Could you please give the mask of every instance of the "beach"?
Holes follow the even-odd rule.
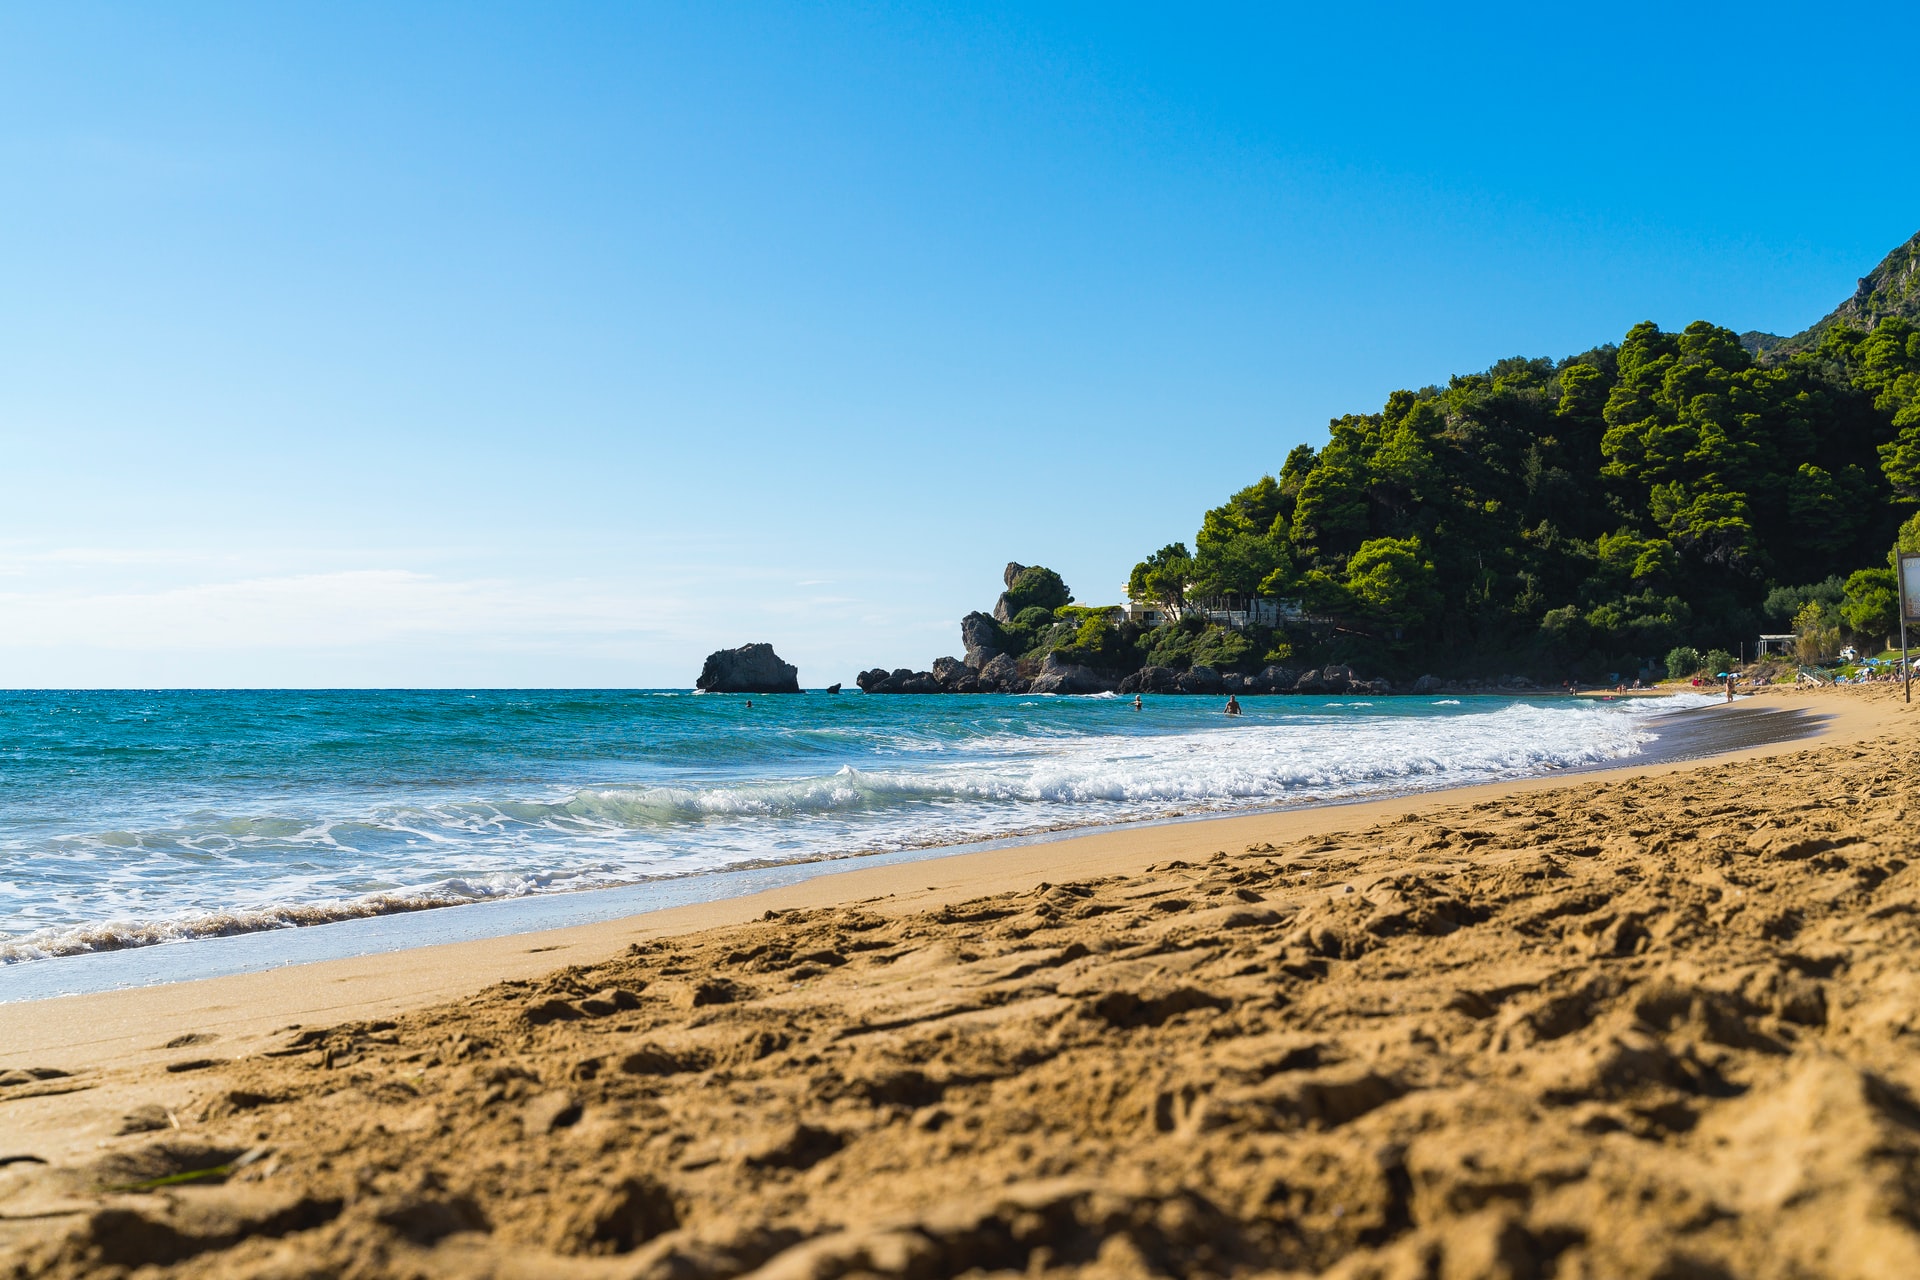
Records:
[[[1909,973],[1920,903],[1908,798],[1920,777],[1911,710],[1894,686],[1767,693],[1740,706],[1803,716],[1814,737],[1748,742],[1736,718],[1694,739],[1699,755],[1345,804],[1135,827],[817,876],[768,891],[596,924],[0,1008],[0,1276],[149,1274],[700,1277],[1017,1273],[1410,1276],[1920,1275],[1911,1188],[1920,1184],[1920,1077],[1906,1045],[1920,996]]]

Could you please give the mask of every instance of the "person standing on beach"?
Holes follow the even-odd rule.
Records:
[[[1241,708],[1235,695],[1230,694],[1228,701],[1224,709],[1226,715],[1231,716],[1239,716],[1241,713]]]
[[[1726,696],[1726,702],[1730,704],[1734,701],[1735,693],[1735,682],[1736,678],[1734,674],[1729,673],[1726,678],[1726,684],[1725,688]]]

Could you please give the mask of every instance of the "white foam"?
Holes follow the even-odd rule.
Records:
[[[111,832],[64,855],[72,887],[50,899],[0,881],[0,908],[25,930],[0,935],[0,962],[279,928],[708,871],[1016,836],[1059,828],[1420,790],[1599,764],[1632,756],[1653,737],[1649,716],[1718,701],[1709,694],[1667,698],[1538,705],[1522,702],[1446,714],[1260,701],[1245,719],[1173,733],[1090,731],[1070,724],[934,742],[926,731],[899,730],[898,767],[844,767],[814,775],[712,785],[596,786],[545,796],[388,805],[319,819],[229,818],[195,832]]]

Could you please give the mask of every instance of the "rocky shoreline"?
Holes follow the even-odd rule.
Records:
[[[959,694],[982,693],[1045,694],[1180,694],[1193,695],[1350,694],[1388,695],[1397,692],[1386,679],[1363,679],[1341,664],[1303,671],[1276,663],[1253,675],[1218,671],[1204,665],[1181,671],[1166,667],[1147,667],[1127,674],[1103,672],[1050,655],[1039,664],[1021,663],[1001,653],[976,669],[953,657],[936,659],[930,671],[871,669],[855,678],[862,691],[871,694]],[[1428,677],[1403,691],[1422,693]]]
[[[931,671],[870,669],[855,679],[862,692],[873,694],[1094,694],[1098,693],[1214,696],[1321,695],[1414,696],[1436,694],[1517,694],[1543,691],[1538,684],[1518,676],[1453,681],[1427,675],[1400,687],[1384,678],[1365,679],[1339,664],[1303,671],[1275,663],[1253,676],[1198,666],[1186,671],[1151,666],[1122,676],[1048,658],[1027,675],[1013,659],[999,654],[978,670],[951,656],[936,660]]]
[[[1059,607],[1071,600],[1065,585],[1053,571],[1012,562],[1005,567],[1002,592],[991,614],[971,611],[959,623],[964,657],[941,657],[927,670],[872,668],[856,676],[857,687],[867,694],[976,694],[981,693],[1087,695],[1099,693],[1219,696],[1302,695],[1424,695],[1434,693],[1528,693],[1541,687],[1522,677],[1509,675],[1491,679],[1444,680],[1429,674],[1399,686],[1384,677],[1363,677],[1342,662],[1304,668],[1273,662],[1256,672],[1225,670],[1178,656],[1179,665],[1146,665],[1130,669],[1114,669],[1077,662],[1057,650],[1041,656],[1035,649],[1020,657],[1002,648],[1028,615],[1076,615],[1075,609]],[[1079,616],[1100,610],[1077,610]]]

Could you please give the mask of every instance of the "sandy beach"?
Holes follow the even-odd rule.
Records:
[[[0,1275],[673,1277],[1023,1274],[1655,1277],[1919,1274],[1920,1076],[1904,1039],[1920,1014],[1911,968],[1920,886],[1913,876],[1914,719],[1893,686],[1772,691],[1750,702],[1817,718],[1816,737],[1632,767],[1360,804],[1129,829],[821,877],[766,893],[572,929],[0,1008]]]

